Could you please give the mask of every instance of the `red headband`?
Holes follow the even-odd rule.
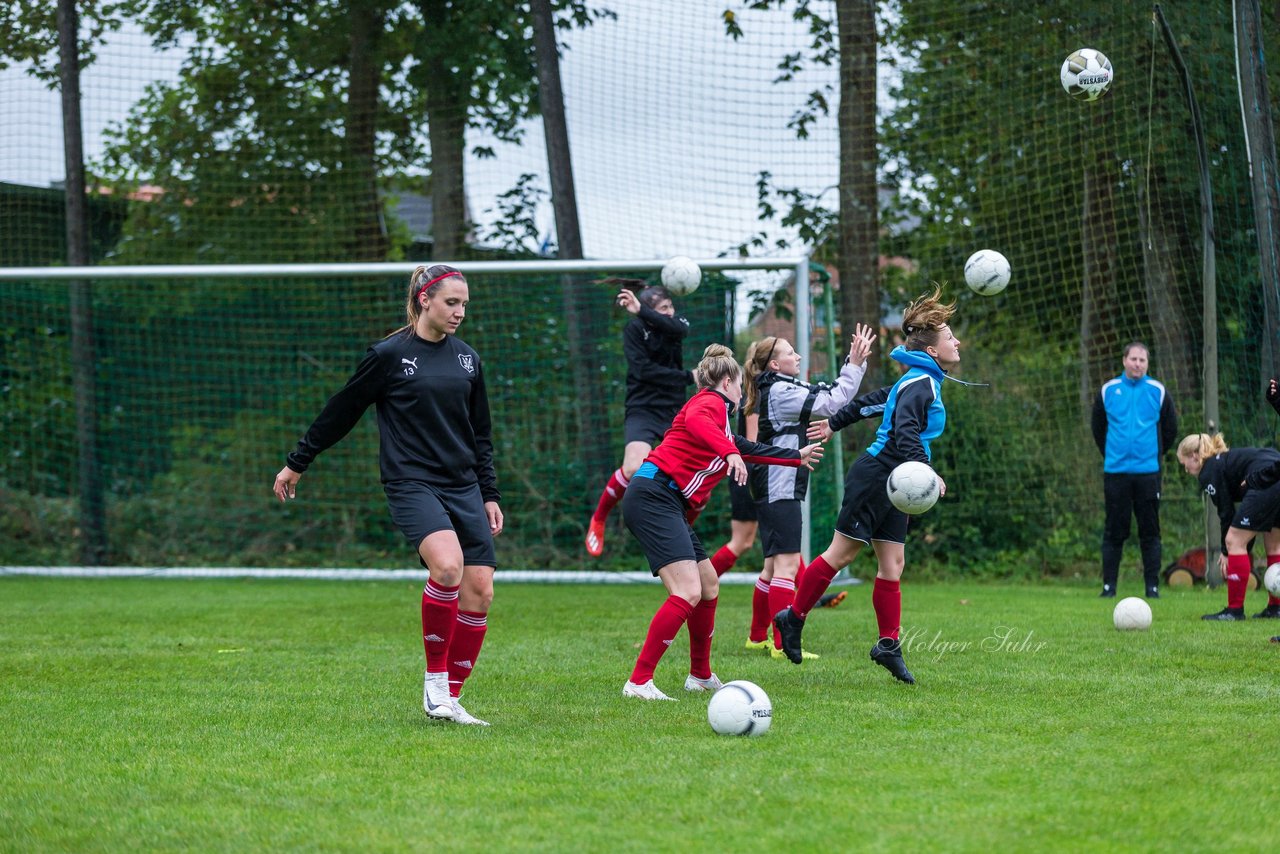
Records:
[[[415,293],[415,300],[428,288],[432,285],[446,278],[453,276],[461,276],[462,274],[458,271],[449,271],[434,278],[428,281],[419,288]]]

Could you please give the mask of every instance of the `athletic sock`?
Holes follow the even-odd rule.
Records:
[[[769,594],[770,590],[770,582],[758,577],[753,593],[752,602],[752,619],[749,634],[749,640],[756,643],[766,640],[773,613],[769,610],[770,602]]]
[[[674,595],[668,597],[655,614],[650,624],[647,635],[633,670],[630,680],[633,684],[643,684],[651,680],[658,663],[682,627],[693,613],[693,606],[683,599]]]
[[[487,613],[459,610],[453,635],[448,650],[448,669],[450,695],[456,698],[460,695],[463,684],[471,674],[481,649],[487,629]]]
[[[732,567],[738,558],[738,556],[726,543],[709,559],[718,577],[721,576]]]
[[[770,583],[768,598],[768,609],[771,614],[775,614],[784,609],[791,606],[795,597],[795,585],[794,580],[775,576]],[[781,640],[776,631],[774,637],[774,647],[781,650]]]
[[[710,657],[715,625],[715,616],[718,599],[703,599],[694,607],[687,624],[690,648],[690,674],[699,679],[708,679],[711,675]]]
[[[800,585],[796,588],[792,608],[794,614],[803,619],[814,606],[838,571],[827,563],[823,556],[819,555],[810,562],[805,571]]]
[[[900,582],[876,577],[873,585],[872,602],[876,615],[880,637],[898,639],[900,631],[901,603]]]
[[[1248,554],[1241,555],[1228,555],[1226,581],[1228,593],[1228,600],[1227,607],[1233,609],[1242,609],[1244,605],[1251,568],[1251,562]]]
[[[798,566],[796,575],[794,580],[796,589],[798,590],[807,568],[807,566],[802,557]]]
[[[439,585],[432,580],[428,580],[423,590],[421,612],[424,646],[428,673],[445,673],[448,668],[448,650],[455,627],[458,610],[458,585],[450,586]]]
[[[624,476],[621,467],[612,474],[600,496],[597,507],[593,515],[593,519],[602,523],[606,521],[609,514],[621,499],[629,483],[629,479]]]

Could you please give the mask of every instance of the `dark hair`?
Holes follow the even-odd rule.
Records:
[[[639,292],[638,297],[643,303],[651,308],[656,308],[656,305],[664,299],[671,300],[672,296],[668,290],[662,285],[649,285]]]
[[[444,280],[457,276],[465,281],[465,277],[455,268],[445,265],[419,265],[410,276],[406,306],[407,328],[413,329],[422,310],[419,298],[424,291],[428,299],[433,298]]]
[[[1147,353],[1149,358],[1150,352],[1148,347],[1141,341],[1134,340],[1127,344],[1122,351],[1122,358],[1126,358],[1134,348],[1141,348]]]
[[[927,295],[922,295],[908,305],[903,314],[902,328],[905,338],[905,346],[907,350],[923,350],[938,343],[941,328],[948,323],[956,308],[955,303],[945,304],[941,302],[941,287],[935,284],[933,292]]]

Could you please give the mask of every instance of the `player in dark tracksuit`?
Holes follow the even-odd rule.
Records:
[[[493,541],[504,525],[494,467],[490,412],[481,361],[476,351],[453,335],[464,318],[469,292],[465,278],[450,266],[418,267],[411,277],[406,311],[410,324],[372,346],[347,384],[330,398],[275,478],[274,492],[282,501],[295,497],[297,482],[319,454],[348,434],[371,404],[376,407],[380,441],[381,478],[393,521],[413,546],[429,575],[422,597],[423,642],[427,665],[424,680],[424,709],[430,717],[474,725],[488,725],[468,713],[457,701],[463,684],[474,668],[486,631],[496,562]]]
[[[634,315],[623,330],[623,345],[628,367],[624,425],[624,457],[622,465],[611,475],[600,496],[585,538],[586,549],[593,558],[602,555],[606,521],[611,511],[622,498],[631,478],[649,453],[659,442],[686,400],[686,387],[694,382],[693,374],[683,368],[683,343],[689,332],[688,320],[676,313],[670,294],[663,286],[645,287],[638,295],[626,287],[621,288],[615,299],[618,305]]]

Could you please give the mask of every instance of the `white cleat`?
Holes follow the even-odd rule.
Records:
[[[723,684],[716,674],[712,673],[710,677],[706,679],[701,679],[690,674],[687,678],[684,684],[684,689],[689,692],[715,692],[722,688]]]
[[[457,698],[452,698],[453,720],[456,724],[488,727],[489,723],[470,714],[460,703]]]
[[[645,683],[638,685],[630,681],[626,682],[622,691],[623,697],[631,697],[648,700],[657,700],[674,701],[674,698],[665,695],[661,690],[657,688],[652,679]]]
[[[437,673],[427,672],[424,678],[424,690],[423,694],[424,710],[429,717],[437,719],[451,720],[455,718],[455,706],[449,692],[447,672]]]

